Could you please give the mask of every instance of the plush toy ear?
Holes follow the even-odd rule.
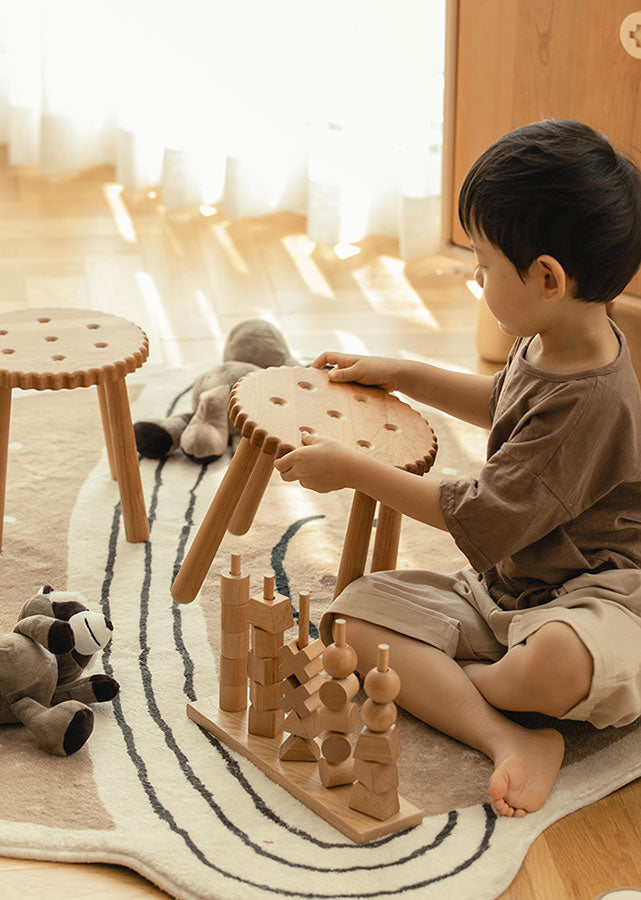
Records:
[[[105,616],[88,610],[84,610],[73,615],[69,620],[75,639],[75,650],[83,656],[90,656],[106,646],[112,637],[113,625]]]

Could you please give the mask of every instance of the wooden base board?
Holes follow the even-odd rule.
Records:
[[[247,728],[247,712],[228,712],[219,709],[216,696],[186,704],[188,717],[228,746],[246,757],[269,777],[287,790],[300,801],[356,843],[362,843],[421,824],[424,812],[400,796],[400,811],[385,821],[379,821],[349,808],[351,784],[328,789],[322,786],[318,772],[318,762],[289,762],[279,760],[279,749],[282,739],[282,734],[273,739],[249,734]]]

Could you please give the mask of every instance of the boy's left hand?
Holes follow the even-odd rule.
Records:
[[[331,492],[349,486],[349,469],[357,452],[347,449],[338,441],[331,438],[303,432],[302,437],[303,446],[286,454],[275,462],[275,466],[284,481],[299,481],[302,486],[321,493]]]

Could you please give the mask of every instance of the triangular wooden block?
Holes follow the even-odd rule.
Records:
[[[320,758],[320,749],[317,743],[312,739],[300,737],[292,734],[283,742],[279,750],[279,759],[289,761],[318,761]]]

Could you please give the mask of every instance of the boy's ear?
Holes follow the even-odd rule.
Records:
[[[537,274],[540,280],[542,298],[544,302],[552,303],[560,299],[565,295],[568,288],[568,277],[562,265],[552,256],[545,254],[538,257],[534,262]]]

